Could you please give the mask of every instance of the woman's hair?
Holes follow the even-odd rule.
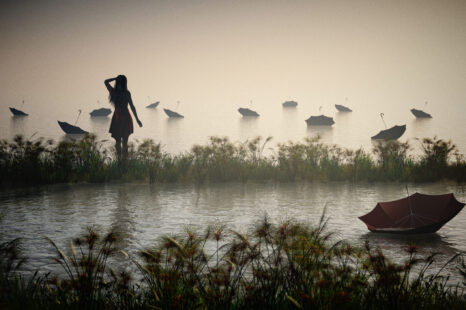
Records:
[[[118,101],[120,97],[128,91],[127,86],[127,78],[123,75],[118,75],[116,79],[114,90],[110,92],[109,97],[109,101],[114,104]]]

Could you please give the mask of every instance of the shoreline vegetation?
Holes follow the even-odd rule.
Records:
[[[291,220],[276,224],[265,218],[259,220],[245,233],[228,229],[223,226],[213,226],[197,231],[187,229],[181,234],[163,237],[152,247],[137,251],[133,256],[120,248],[121,238],[117,232],[111,231],[103,235],[89,228],[83,236],[72,239],[66,248],[60,248],[50,239],[50,260],[59,265],[63,272],[60,276],[38,271],[29,277],[21,276],[18,271],[20,266],[27,263],[18,250],[19,239],[0,245],[0,308],[5,309],[465,309],[466,266],[462,254],[456,254],[444,265],[454,269],[464,280],[452,286],[448,284],[449,276],[445,269],[431,270],[437,254],[420,257],[414,244],[405,248],[405,262],[393,263],[377,248],[367,242],[359,247],[341,241],[334,243],[326,227],[327,219],[323,214],[318,225],[313,226]]]
[[[382,181],[427,182],[449,180],[459,182],[466,182],[466,162],[463,155],[459,153],[455,144],[435,137],[417,140],[421,153],[415,156],[410,152],[414,147],[408,142],[391,142],[375,143],[370,153],[362,149],[352,150],[333,145],[327,145],[319,141],[319,137],[308,138],[301,142],[291,142],[277,144],[275,148],[268,148],[271,137],[264,139],[260,137],[242,143],[230,141],[227,137],[211,137],[206,145],[194,145],[190,151],[174,155],[165,152],[161,144],[149,139],[134,143],[130,143],[128,159],[124,162],[117,162],[114,148],[106,148],[103,142],[97,140],[95,135],[89,134],[79,140],[67,140],[56,143],[52,140],[26,140],[21,136],[16,136],[12,141],[0,140],[0,186],[87,182],[138,182],[161,183],[169,182],[196,183],[267,181],[289,182],[296,181]],[[265,147],[271,155],[264,155]]]

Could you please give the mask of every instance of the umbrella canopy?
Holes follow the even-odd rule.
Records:
[[[251,110],[247,108],[239,108],[238,111],[241,115],[246,116],[250,116],[257,117],[260,115],[255,111]]]
[[[99,116],[104,116],[104,117],[109,115],[110,113],[111,115],[111,109],[103,108],[99,108],[101,109],[96,109],[91,112],[90,111],[90,115],[94,117]]]
[[[351,112],[353,111],[349,108],[345,106],[341,105],[335,104],[335,108],[340,112]]]
[[[19,116],[27,116],[28,114],[20,110],[10,107],[10,109],[9,107],[10,111],[14,114],[12,115]]]
[[[57,121],[62,130],[67,134],[85,134],[89,132],[83,130],[79,127],[72,125],[66,122]]]
[[[173,118],[184,118],[184,116],[176,112],[169,109],[164,109],[164,111],[167,115],[168,117]]]
[[[332,117],[329,117],[322,115],[318,116],[309,116],[311,117],[305,120],[308,125],[323,126],[331,126],[335,123]]]
[[[285,101],[282,105],[284,107],[295,107],[299,104],[295,101],[291,101],[293,100],[289,101]]]
[[[415,115],[416,118],[431,118],[433,117],[429,114],[421,110],[419,110],[412,108],[414,109],[411,109],[412,114]]]
[[[464,206],[464,203],[458,202],[452,193],[440,195],[429,195],[417,193],[399,200],[387,202],[379,202],[373,210],[364,216],[359,217],[367,226],[370,231],[377,232],[400,233],[432,233],[436,231],[460,212]]]
[[[159,101],[158,101],[156,102],[155,102],[146,106],[146,108],[153,108],[153,109],[157,107],[159,105]]]
[[[396,140],[400,137],[402,136],[406,129],[406,125],[401,125],[403,126],[394,126],[388,129],[380,131],[377,135],[376,135],[370,138],[372,139],[379,140]]]

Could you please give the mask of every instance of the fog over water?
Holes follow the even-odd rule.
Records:
[[[204,143],[210,135],[230,136],[232,140],[243,140],[257,135],[274,137],[274,141],[298,140],[320,132],[324,141],[354,148],[371,148],[370,138],[385,127],[378,114],[384,112],[387,126],[406,124],[408,129],[401,140],[436,135],[454,140],[465,154],[466,142],[463,127],[466,120],[466,1],[409,1],[137,1],[39,1],[1,1],[0,6],[0,86],[0,138],[10,138],[18,133],[30,136],[61,139],[63,134],[55,121],[60,120],[75,123],[78,109],[84,111],[77,124],[86,130],[96,132],[100,139],[109,139],[108,128],[111,119],[93,120],[87,115],[93,108],[110,107],[102,80],[121,74],[128,76],[128,85],[144,127],[136,130],[132,138],[153,138],[171,152],[187,151],[193,143]],[[320,105],[323,114],[334,117],[336,123],[332,129],[307,128],[304,120],[311,115],[318,115]],[[262,115],[256,120],[243,120],[236,110],[240,107],[250,107]],[[26,102],[22,109],[31,115],[24,119],[13,119],[7,108],[11,106],[20,107],[22,99]],[[421,108],[434,115],[432,120],[416,121],[409,110],[413,107]],[[165,106],[186,115],[183,120],[169,121],[162,110]],[[346,104],[354,110],[352,114],[337,114],[333,104]],[[280,103],[290,99],[298,101],[297,110],[283,110]],[[152,101],[161,101],[158,111],[143,108]]]
[[[466,0],[437,1],[429,0],[221,1],[183,0],[177,1],[74,1],[18,1],[2,0],[0,6],[0,139],[11,139],[17,134],[59,140],[65,137],[56,120],[74,123],[79,109],[83,111],[77,125],[111,143],[109,118],[90,118],[88,113],[99,107],[111,108],[103,80],[125,73],[143,128],[136,127],[129,140],[150,138],[163,144],[166,151],[173,153],[187,151],[194,143],[207,143],[209,135],[228,136],[233,141],[243,141],[258,136],[273,136],[271,147],[277,142],[294,141],[320,134],[324,142],[369,151],[372,146],[370,137],[386,127],[378,114],[383,113],[387,127],[406,124],[407,128],[400,141],[410,140],[415,148],[419,144],[413,139],[433,136],[454,141],[466,155]],[[223,223],[234,228],[245,228],[266,213],[275,221],[288,217],[315,223],[326,205],[330,217],[329,228],[352,243],[361,244],[367,239],[381,246],[390,258],[400,261],[404,258],[401,249],[411,242],[419,244],[421,255],[440,250],[444,254],[435,268],[440,268],[455,252],[466,250],[466,212],[461,213],[437,233],[416,239],[371,235],[357,217],[371,210],[377,202],[399,199],[407,194],[403,183],[335,183],[235,184],[202,186],[171,184],[150,186],[146,184],[76,184],[0,190],[0,212],[3,217],[0,229],[0,241],[23,236],[26,254],[32,257],[27,268],[50,268],[50,250],[42,236],[49,236],[63,247],[87,225],[98,225],[105,229],[116,228],[126,233],[125,245],[133,251],[152,245],[161,234],[181,232],[183,224],[203,227],[215,223]],[[454,192],[459,201],[466,201],[464,186],[446,183],[410,184],[410,191],[434,194]],[[304,119],[321,113],[333,117],[336,123],[330,128],[307,127]],[[257,119],[242,118],[236,110],[246,106],[261,114]],[[7,107],[20,107],[23,99],[27,118],[13,118]],[[409,110],[414,107],[432,114],[432,119],[416,120]],[[183,119],[168,119],[162,108],[175,110],[184,115]],[[337,113],[334,104],[343,104],[353,109],[353,113]],[[298,108],[283,109],[282,102],[296,99]],[[153,101],[161,101],[156,110],[144,108]],[[454,280],[460,280],[454,267],[448,266]]]

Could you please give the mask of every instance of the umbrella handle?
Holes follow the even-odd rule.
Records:
[[[407,183],[405,186],[407,192],[408,198],[409,208],[410,212],[410,216],[414,215],[413,210],[412,212],[412,207],[411,203],[410,198],[408,187]]]
[[[78,114],[77,118],[74,125],[76,125],[78,121],[80,115],[82,111],[81,110],[77,110],[79,111]]]
[[[380,116],[384,124],[386,130],[387,126],[383,117],[384,117],[384,113],[380,113]]]

